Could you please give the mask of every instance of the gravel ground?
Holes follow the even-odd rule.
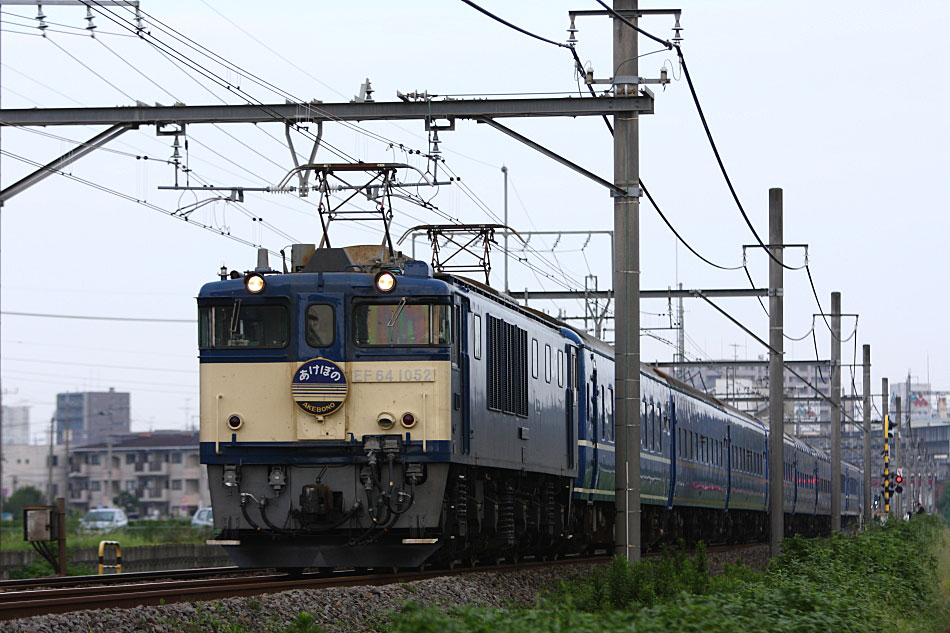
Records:
[[[221,631],[221,625],[226,622],[242,624],[248,631],[275,631],[289,626],[300,612],[305,611],[314,616],[316,624],[332,632],[373,631],[385,611],[396,610],[410,600],[426,606],[452,606],[462,604],[475,604],[491,606],[533,605],[540,591],[553,587],[559,581],[590,566],[586,563],[537,569],[496,572],[474,572],[461,575],[374,587],[360,587],[296,590],[253,598],[237,598],[208,602],[171,604],[161,606],[95,610],[20,619],[2,623],[0,629],[5,633],[60,633],[64,632],[121,633],[165,633]]]
[[[759,571],[764,570],[768,562],[770,549],[768,544],[757,544],[722,552],[709,553],[709,569],[712,574],[718,574],[722,572],[726,563],[733,564],[741,560],[744,565],[754,570]]]
[[[5,633],[60,633],[65,631],[87,633],[195,633],[207,631],[241,631],[239,627],[221,628],[226,623],[236,624],[248,631],[278,631],[290,626],[301,611],[314,615],[314,623],[334,633],[375,630],[386,612],[398,609],[410,600],[425,606],[449,607],[462,604],[475,604],[488,606],[533,605],[541,592],[550,589],[558,582],[588,569],[591,563],[546,568],[497,572],[474,572],[461,575],[374,587],[360,587],[296,590],[252,598],[236,598],[209,602],[181,603],[159,606],[83,611],[58,615],[37,616],[3,623],[0,628]],[[768,560],[768,545],[758,545],[735,550],[710,554],[710,571],[719,573],[726,563],[734,563],[739,559],[752,569],[763,569]]]

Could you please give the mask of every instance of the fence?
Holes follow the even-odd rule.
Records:
[[[122,548],[122,568],[124,572],[153,571],[202,567],[212,567],[232,565],[231,561],[221,546],[198,544],[172,544],[166,545],[145,546]],[[42,559],[34,550],[12,550],[0,552],[0,562],[2,560],[3,578],[9,578],[11,573]],[[68,564],[72,566],[83,566],[94,571],[98,564],[98,547],[84,547],[70,549]]]

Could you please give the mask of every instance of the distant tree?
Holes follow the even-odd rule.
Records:
[[[46,505],[47,501],[45,495],[39,490],[31,485],[17,489],[5,502],[3,508],[5,512],[10,512],[15,520],[22,518],[22,511],[25,506],[36,505]]]
[[[113,503],[117,506],[123,508],[128,515],[137,515],[140,507],[140,501],[135,495],[128,491],[121,491],[118,496],[113,498]]]

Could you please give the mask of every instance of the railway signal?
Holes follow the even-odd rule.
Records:
[[[885,413],[883,421],[883,449],[884,467],[882,487],[882,492],[885,514],[890,514],[890,498],[895,489],[891,486],[891,480],[889,468],[890,461],[889,456],[889,440],[893,437],[893,433],[890,427],[889,416]]]

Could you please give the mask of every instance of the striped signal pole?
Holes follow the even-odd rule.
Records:
[[[889,438],[890,434],[889,417],[885,412],[883,423],[883,457],[884,467],[882,487],[884,502],[884,509],[885,517],[890,514],[890,493],[889,450]]]

